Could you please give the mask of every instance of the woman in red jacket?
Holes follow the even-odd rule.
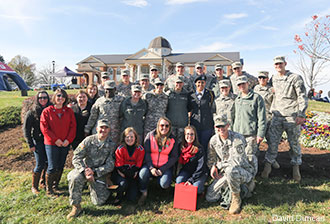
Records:
[[[145,153],[144,148],[140,145],[138,140],[139,138],[137,132],[132,127],[128,127],[122,132],[121,137],[120,144],[115,152],[115,171],[113,177],[115,184],[119,185],[117,192],[117,197],[114,203],[118,205],[121,201],[125,192],[127,197],[129,201],[135,201],[137,196],[138,190],[138,183],[137,179],[138,173],[142,165],[144,158]]]
[[[76,122],[75,118],[74,113],[71,108],[67,107],[68,100],[68,96],[65,90],[57,89],[54,94],[52,98],[53,105],[50,106],[43,110],[40,120],[40,127],[42,132],[44,136],[44,140],[45,146],[48,162],[48,167],[46,177],[46,187],[47,195],[55,195],[54,190],[58,191],[58,184],[61,178],[69,148],[69,144],[74,140],[76,133]]]

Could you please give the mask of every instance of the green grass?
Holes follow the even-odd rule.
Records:
[[[322,219],[326,223],[330,223],[330,185],[329,180],[313,179],[304,179],[300,185],[284,179],[275,178],[268,181],[257,179],[257,185],[256,190],[252,197],[243,201],[243,211],[238,215],[229,215],[228,211],[224,210],[216,203],[209,203],[204,201],[200,204],[200,208],[195,212],[173,209],[173,197],[167,192],[161,190],[152,184],[146,205],[135,209],[131,209],[125,203],[122,207],[109,205],[101,206],[94,206],[91,202],[89,197],[88,190],[84,191],[82,204],[83,212],[78,218],[69,223],[222,223],[226,222],[235,223],[262,223],[273,222],[275,218],[292,216],[297,217],[312,217]],[[66,176],[69,170],[65,170],[60,187],[65,191],[65,194],[56,199],[47,198],[43,190],[39,196],[33,196],[30,191],[31,181],[30,173],[0,171],[0,217],[1,223],[67,223],[66,216],[71,210],[68,199]]]
[[[317,101],[314,101],[310,100],[309,103],[309,107],[308,105],[307,111],[315,111],[326,112],[330,112],[330,103],[321,102]]]

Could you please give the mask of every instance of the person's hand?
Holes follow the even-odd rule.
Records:
[[[62,147],[63,143],[61,139],[57,139],[55,142],[55,145],[59,147]]]
[[[214,179],[220,179],[221,177],[221,176],[218,172],[218,168],[217,170],[216,166],[212,166],[210,173],[211,177]]]
[[[34,146],[30,148],[31,153],[32,152],[35,152],[36,148]]]
[[[157,177],[158,176],[157,169],[156,168],[152,168],[150,171],[152,175]]]
[[[157,169],[156,171],[158,175],[158,176],[162,176],[163,175],[161,170]]]
[[[86,176],[87,181],[92,182],[96,181],[95,180],[94,177],[94,173],[92,169],[90,168],[86,168],[84,172],[85,174],[85,178]]]
[[[133,179],[135,179],[137,177],[138,173],[139,172],[135,172]]]
[[[264,138],[262,137],[257,136],[257,144],[261,143],[262,142]]]
[[[190,185],[191,185],[193,184],[188,181],[187,180],[184,184],[185,186]]]
[[[301,125],[301,124],[305,123],[305,118],[301,117],[296,117],[295,121],[297,125]]]
[[[62,145],[63,147],[67,147],[69,145],[69,141],[66,139],[65,139]]]
[[[126,178],[124,174],[125,173],[123,173],[119,170],[117,170],[119,175],[124,178]]]

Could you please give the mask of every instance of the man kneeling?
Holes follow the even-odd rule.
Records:
[[[79,145],[75,151],[72,161],[74,168],[68,175],[69,189],[69,195],[70,205],[72,205],[72,211],[68,214],[67,219],[76,217],[81,213],[82,209],[80,205],[83,188],[87,181],[90,183],[90,194],[92,203],[96,205],[100,205],[104,204],[110,195],[110,191],[107,189],[106,182],[106,177],[114,168],[115,159],[114,158],[115,142],[114,144],[109,136],[110,128],[110,124],[108,120],[99,120],[97,127],[97,134],[86,137]]]
[[[220,199],[226,197],[230,204],[229,211],[230,214],[236,214],[240,212],[241,199],[240,195],[241,191],[241,185],[244,184],[251,185],[249,183],[253,178],[253,172],[254,170],[245,153],[246,142],[243,136],[239,133],[228,130],[229,124],[226,115],[218,115],[214,118],[215,128],[217,133],[210,139],[209,146],[208,164],[211,170],[209,175],[214,179],[213,183],[209,186],[206,197],[206,201],[214,202]],[[226,196],[222,195],[224,187],[229,187],[229,195]]]

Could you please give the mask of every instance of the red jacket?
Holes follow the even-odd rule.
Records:
[[[44,143],[47,145],[55,145],[56,140],[61,139],[63,142],[66,138],[71,144],[74,139],[76,135],[76,122],[73,110],[65,106],[60,109],[57,109],[52,105],[43,110],[40,119],[40,128],[44,136]]]
[[[141,168],[143,161],[145,153],[145,152],[144,148],[140,145],[137,147],[136,147],[132,156],[131,158],[126,148],[122,145],[121,145],[116,149],[115,154],[115,159],[116,157],[115,163],[115,167],[121,167],[125,165],[129,165],[129,167],[133,166],[134,165],[139,168]]]

